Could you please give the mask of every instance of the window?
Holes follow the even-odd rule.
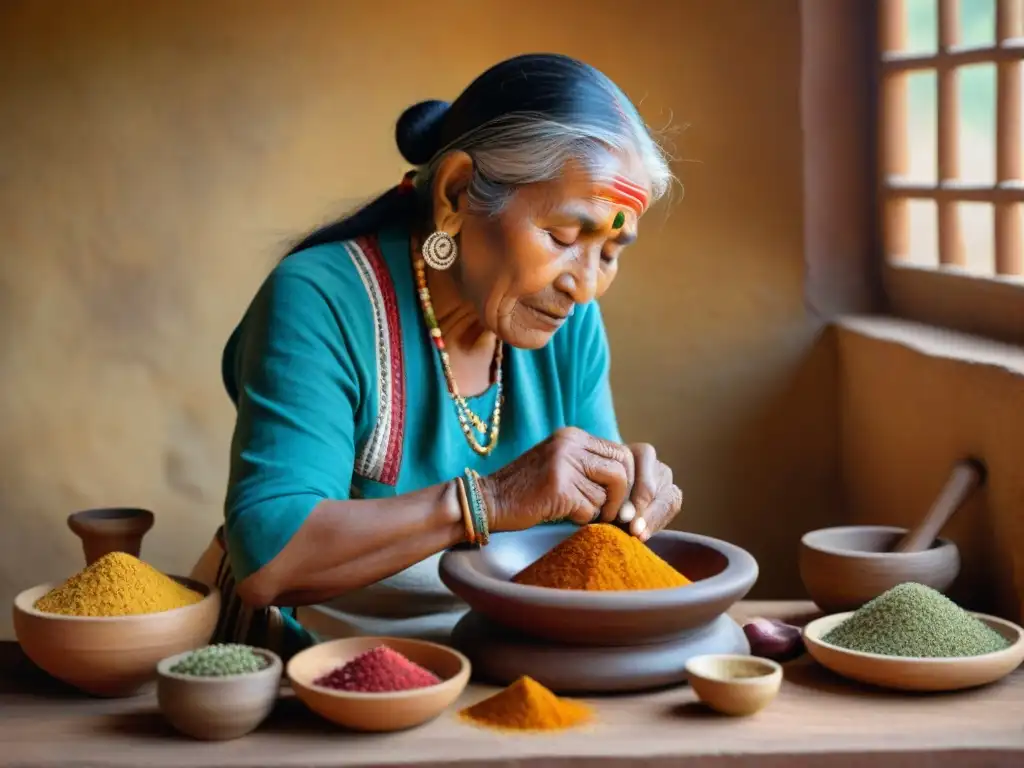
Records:
[[[1024,121],[1022,117],[1024,42],[1024,0],[878,0],[878,145],[881,242],[885,257],[884,280],[888,303],[895,314],[1018,341],[1024,338]]]

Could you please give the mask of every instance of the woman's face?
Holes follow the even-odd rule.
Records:
[[[513,347],[532,349],[543,347],[566,320],[576,304],[583,304],[603,295],[614,280],[624,249],[637,238],[637,224],[649,192],[649,182],[638,163],[628,156],[613,156],[598,176],[574,164],[567,166],[558,180],[521,187],[497,217],[469,211],[464,187],[456,192],[459,204],[453,208],[443,228],[459,237],[460,253],[456,266],[463,296],[475,304],[485,326]],[[465,169],[451,168],[453,185],[458,177],[469,179]],[[466,155],[455,155],[452,161],[461,163],[472,162]],[[439,181],[446,175],[441,167]]]

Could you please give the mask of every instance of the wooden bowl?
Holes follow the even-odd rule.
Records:
[[[313,646],[294,656],[287,665],[287,675],[296,694],[310,709],[331,722],[353,730],[375,732],[397,731],[415,727],[435,718],[458,699],[469,681],[471,668],[469,660],[459,652],[441,645],[419,640],[385,637],[351,637],[332,641]],[[379,693],[361,693],[336,690],[316,685],[314,681],[357,656],[380,645],[385,645],[432,672],[443,681],[438,685],[406,691]]]
[[[981,686],[997,681],[1014,671],[1024,660],[1024,629],[1006,620],[979,613],[972,614],[1011,642],[1011,646],[1001,651],[970,657],[940,658],[907,658],[851,651],[824,642],[821,638],[830,630],[851,616],[852,611],[821,618],[811,622],[803,629],[803,639],[808,653],[821,665],[841,676],[880,687],[908,691],[951,691]]]
[[[960,570],[960,555],[955,542],[939,538],[929,550],[910,553],[896,553],[889,551],[907,531],[903,528],[886,526],[845,526],[812,531],[802,536],[799,552],[799,568],[802,581],[811,599],[826,613],[853,611],[897,585],[906,582],[917,582],[944,594],[954,582]]]
[[[565,590],[515,584],[510,579],[579,529],[572,525],[544,525],[521,532],[494,534],[486,547],[449,549],[442,557],[439,568],[443,583],[476,610],[492,621],[531,637],[584,646],[627,646],[667,641],[686,631],[709,624],[747,594],[758,577],[758,567],[753,557],[741,548],[710,537],[675,531],[660,531],[647,542],[650,549],[694,582],[686,587],[625,592]]]
[[[782,668],[777,662],[762,658],[746,655],[717,654],[693,657],[686,665],[687,678],[698,698],[709,707],[723,714],[734,716],[745,716],[754,714],[769,704],[779,692],[783,678]]]
[[[182,733],[200,740],[227,740],[241,737],[256,729],[272,711],[278,696],[283,668],[282,662],[276,654],[264,649],[252,649],[269,661],[268,666],[256,672],[220,677],[204,677],[174,673],[171,668],[193,651],[186,652],[163,659],[157,666],[157,694],[160,710],[172,726]]]
[[[44,584],[21,592],[14,600],[13,620],[16,637],[25,655],[47,673],[85,692],[104,697],[122,697],[136,694],[155,677],[158,662],[165,657],[206,645],[215,630],[220,608],[220,591],[186,578],[173,576],[177,581],[205,596],[199,603],[158,613],[113,617],[79,617],[46,613],[33,608],[36,601],[59,584]]]

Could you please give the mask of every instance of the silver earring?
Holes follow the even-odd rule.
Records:
[[[453,237],[444,231],[436,231],[427,237],[421,248],[423,259],[427,265],[436,270],[446,270],[454,263],[458,254],[457,244]]]

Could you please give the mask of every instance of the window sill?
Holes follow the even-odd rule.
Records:
[[[943,328],[953,328],[964,333],[1024,346],[1024,281],[1007,279],[975,277],[954,271],[940,271],[903,265],[889,264],[883,269],[883,283],[890,313],[901,318]]]
[[[834,326],[842,330],[877,340],[891,343],[930,357],[996,368],[1024,378],[1024,349],[1019,346],[909,320],[887,316],[843,316],[834,321]]]

